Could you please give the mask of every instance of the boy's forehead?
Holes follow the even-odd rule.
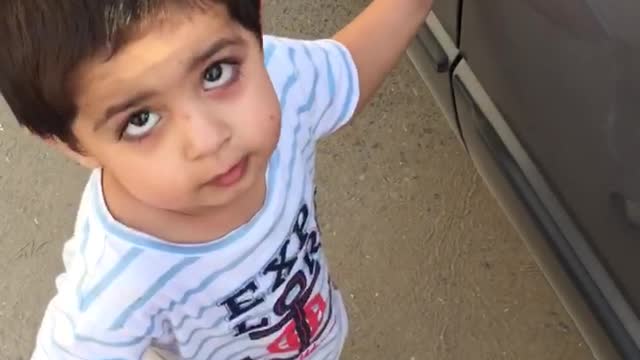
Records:
[[[127,43],[109,56],[97,56],[79,66],[72,83],[79,107],[87,106],[94,107],[96,101],[102,103],[108,99],[122,95],[138,85],[144,88],[145,82],[153,83],[155,74],[184,70],[193,62],[210,51],[230,46],[236,46],[244,44],[250,36],[223,11],[201,11],[203,12],[180,13],[163,17],[161,22],[146,24],[128,39]]]
[[[203,10],[195,10],[175,9],[169,10],[151,19],[147,19],[142,23],[130,27],[119,43],[115,47],[107,45],[102,52],[93,57],[78,67],[78,73],[90,73],[101,65],[117,62],[121,58],[136,56],[145,58],[151,56],[153,50],[183,47],[185,48],[198,42],[189,40],[198,40],[204,37],[222,37],[227,36],[238,28],[228,15],[224,7],[219,5]],[[171,39],[181,39],[175,42]]]

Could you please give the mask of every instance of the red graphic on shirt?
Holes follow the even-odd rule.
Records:
[[[268,351],[273,354],[278,353],[283,353],[295,351],[301,348],[301,344],[300,337],[296,328],[296,324],[293,319],[285,328],[282,334],[273,342],[268,347]],[[315,338],[319,331],[324,317],[327,304],[321,295],[316,295],[304,308],[305,317],[310,331],[311,338]]]

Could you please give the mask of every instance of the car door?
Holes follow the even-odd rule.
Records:
[[[528,241],[533,252],[598,357],[602,359],[614,358],[618,355],[626,359],[640,359],[640,284],[638,280],[640,244],[640,106],[640,33],[636,28],[640,17],[640,3],[636,0],[464,0],[461,16],[459,49],[462,55],[453,72],[452,83],[458,124],[470,153],[478,167]]]

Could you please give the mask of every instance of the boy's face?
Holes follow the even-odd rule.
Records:
[[[187,13],[180,11],[156,24],[151,24],[109,59],[96,59],[81,66],[75,77],[75,91],[79,114],[72,129],[84,153],[75,155],[78,160],[93,167],[100,167],[129,195],[149,206],[156,208],[187,213],[228,205],[253,186],[262,184],[268,162],[279,138],[280,126],[280,111],[278,101],[263,63],[262,50],[256,36],[231,20],[222,6],[215,6],[212,11]]]

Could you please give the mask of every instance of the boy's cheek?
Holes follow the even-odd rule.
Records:
[[[115,175],[119,182],[132,193],[136,197],[147,201],[156,202],[163,204],[169,204],[173,201],[180,201],[188,179],[180,175],[185,173],[179,170],[171,171],[168,169],[175,168],[171,163],[159,164],[151,164],[147,163],[137,163],[123,164],[116,171]]]
[[[262,152],[269,152],[273,151],[280,137],[280,118],[278,112],[271,112],[269,113],[263,113],[255,115],[254,119],[260,119],[257,121],[253,121],[249,124],[245,125],[247,129],[250,129],[248,134],[246,136],[253,145],[253,147]]]

